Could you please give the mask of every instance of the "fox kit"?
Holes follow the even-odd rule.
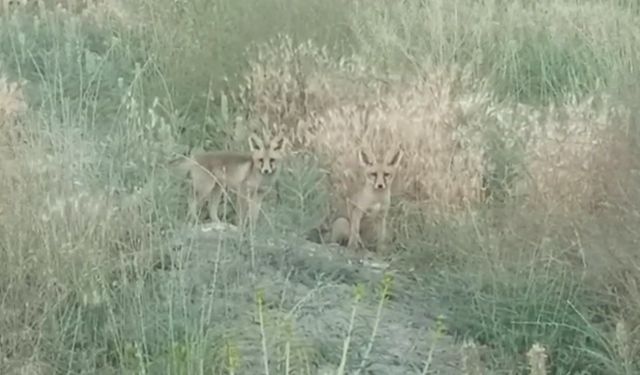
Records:
[[[284,139],[281,135],[270,139],[261,139],[255,134],[251,134],[249,138],[250,152],[216,151],[204,152],[193,155],[192,159],[184,158],[173,160],[171,164],[186,172],[191,174],[194,198],[191,200],[190,211],[197,219],[200,208],[207,202],[211,221],[218,222],[218,206],[225,188],[235,192],[237,196],[237,204],[236,208],[238,225],[242,225],[247,217],[254,224],[259,213],[261,202],[265,192],[265,182],[273,176],[276,171],[277,165],[281,158],[284,145]]]
[[[382,161],[375,159],[362,149],[358,154],[359,161],[363,169],[365,179],[362,188],[348,200],[348,218],[340,217],[333,222],[331,230],[331,242],[343,242],[348,238],[348,247],[354,248],[362,244],[360,233],[362,219],[367,216],[377,219],[378,224],[377,231],[378,249],[383,248],[386,237],[386,220],[391,200],[391,186],[403,153],[399,149],[394,153],[387,153]]]

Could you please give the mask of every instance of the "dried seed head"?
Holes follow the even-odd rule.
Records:
[[[462,348],[462,357],[463,375],[480,375],[484,373],[483,367],[478,349],[476,345],[473,341],[464,341]]]
[[[391,187],[410,201],[427,202],[430,208],[438,212],[460,211],[498,190],[509,195],[525,196],[534,205],[591,208],[605,204],[614,189],[612,173],[624,174],[619,167],[625,155],[625,139],[619,125],[629,116],[628,111],[613,106],[604,99],[600,108],[593,105],[594,99],[570,100],[560,106],[550,106],[544,113],[530,106],[518,105],[513,108],[496,103],[482,81],[476,81],[470,71],[457,68],[433,68],[421,82],[408,82],[396,77],[386,77],[385,82],[372,78],[380,75],[356,58],[333,62],[325,50],[310,43],[296,45],[286,35],[261,46],[247,76],[242,102],[254,116],[268,116],[293,143],[293,148],[303,148],[321,155],[328,166],[335,195],[343,196],[357,184],[348,171],[358,167],[352,157],[353,151],[363,146],[374,146],[378,155],[401,144],[405,152],[403,167]]]
[[[528,363],[531,370],[531,375],[547,375],[546,364],[547,356],[545,348],[538,343],[535,343],[527,353]]]
[[[631,350],[629,330],[625,321],[621,319],[617,322],[615,332],[615,342],[618,356],[626,363],[631,362]]]

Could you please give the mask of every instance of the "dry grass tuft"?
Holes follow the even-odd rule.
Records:
[[[521,105],[513,108],[496,101],[483,84],[466,71],[452,67],[446,69],[434,68],[423,76],[421,81],[406,82],[399,78],[379,79],[380,75],[354,57],[333,62],[326,50],[307,43],[295,46],[289,37],[282,37],[271,43],[259,46],[240,99],[253,116],[288,136],[295,150],[305,149],[322,155],[330,175],[331,185],[339,202],[360,183],[356,150],[365,147],[380,155],[390,148],[401,147],[405,153],[401,170],[393,189],[410,201],[436,212],[456,212],[486,198],[486,178],[505,178],[503,169],[512,169],[515,179],[502,182],[505,195],[524,197],[526,202],[547,209],[594,209],[608,205],[629,168],[627,134],[624,124],[628,115],[622,108],[614,107],[606,98],[575,100],[540,111]],[[499,138],[501,150],[492,149],[490,137]]]
[[[23,87],[24,82],[11,82],[4,76],[0,76],[0,146],[3,159],[10,155],[14,144],[19,143],[21,132],[20,126],[28,107],[24,96]]]
[[[485,373],[477,345],[472,341],[465,341],[462,346],[461,350],[462,356],[462,370],[464,375],[481,375]]]
[[[627,322],[623,320],[619,320],[616,324],[615,331],[615,344],[618,357],[625,363],[632,363],[632,354],[631,335],[628,326]]]
[[[347,105],[328,110],[325,114],[311,119],[308,128],[311,148],[325,156],[329,163],[334,186],[341,195],[351,190],[352,185],[362,184],[357,175],[356,152],[359,148],[371,149],[376,155],[383,155],[386,150],[402,148],[405,154],[399,174],[392,189],[413,201],[429,203],[438,208],[458,208],[479,199],[481,195],[482,179],[485,167],[478,122],[465,121],[472,118],[471,113],[486,104],[486,97],[479,95],[458,95],[454,88],[458,77],[443,71],[430,74],[424,82],[412,85],[399,85],[388,94],[378,96],[375,100],[362,105]]]
[[[532,126],[525,123],[520,131],[526,134],[526,154],[524,162],[527,172],[523,179],[530,202],[544,205],[547,209],[557,210],[594,209],[610,206],[612,200],[619,192],[618,187],[625,184],[623,180],[631,167],[629,157],[633,153],[629,150],[627,113],[623,109],[614,107],[606,102],[600,106],[594,106],[595,97],[579,102],[574,101],[563,106],[550,108],[546,120]]]
[[[0,9],[0,14],[5,13],[9,13],[19,8],[18,7],[32,11],[38,10],[43,18],[46,17],[46,12],[52,10],[62,12],[62,14],[75,14],[79,15],[87,20],[103,26],[117,24],[125,26],[136,26],[140,21],[140,17],[136,17],[131,11],[125,8],[125,3],[119,0],[57,0],[53,1],[35,0],[4,0]]]
[[[4,370],[9,375],[46,375],[55,373],[53,367],[43,362],[33,359],[29,359],[18,363],[8,363],[3,365],[5,366],[0,365],[0,369]]]
[[[99,25],[109,25],[115,23],[122,26],[131,27],[137,26],[141,21],[141,17],[125,7],[125,3],[119,0],[100,1],[94,0],[87,0],[85,1],[79,2],[79,6],[76,7],[76,11],[81,14],[83,18],[94,22]]]
[[[343,197],[360,184],[356,150],[366,148],[381,156],[388,149],[401,147],[405,153],[401,175],[396,180],[394,190],[415,201],[428,201],[440,207],[464,205],[479,198],[484,168],[483,153],[479,131],[482,116],[489,101],[488,95],[468,89],[473,83],[468,74],[458,74],[455,69],[446,70],[440,69],[427,74],[423,82],[405,83],[398,79],[377,80],[375,72],[369,71],[356,59],[332,63],[325,50],[319,49],[308,43],[294,47],[289,38],[284,37],[275,42],[259,49],[257,60],[253,63],[242,98],[252,114],[272,126],[276,131],[285,133],[292,142],[294,149],[307,149],[323,155],[330,171],[332,185],[338,196]]]
[[[10,184],[18,174],[16,147],[21,143],[23,136],[22,125],[28,106],[25,100],[22,88],[22,83],[8,81],[6,77],[2,76],[0,78],[0,179],[6,184]],[[11,201],[11,197],[8,193],[7,189],[3,188],[0,193],[0,199],[3,202]],[[0,216],[12,211],[6,209],[5,205],[0,202]]]
[[[123,258],[115,255],[126,255],[121,249],[135,249],[136,236],[147,231],[139,214],[142,201],[134,196],[128,201],[117,196],[106,187],[96,185],[94,180],[96,164],[100,156],[94,143],[83,138],[78,129],[68,128],[57,134],[47,133],[49,127],[30,112],[20,86],[3,78],[0,82],[0,111],[2,122],[2,145],[4,150],[0,167],[0,225],[3,251],[0,251],[0,283],[4,299],[0,305],[0,346],[25,359],[35,355],[48,311],[65,300],[72,291],[86,296],[87,303],[99,300],[106,281],[104,275],[117,267]],[[14,136],[13,127],[18,125],[28,142]]]
[[[140,235],[146,232],[136,205],[127,206],[113,194],[93,188],[81,176],[90,176],[88,167],[82,160],[78,160],[58,145],[51,151],[39,145],[30,144],[19,147],[12,165],[13,178],[0,180],[1,202],[0,222],[4,250],[0,254],[1,263],[0,278],[4,299],[0,306],[0,329],[3,333],[0,346],[22,357],[34,356],[49,311],[64,302],[72,294],[78,293],[88,304],[99,304],[105,301],[104,291],[110,274],[119,267],[123,260],[127,263],[139,245]],[[0,174],[5,175],[7,169],[0,166]],[[74,142],[75,146],[81,146],[80,142]]]
[[[535,343],[527,353],[527,357],[529,366],[531,371],[530,374],[533,375],[546,375],[547,373],[546,365],[547,357],[546,351],[544,347],[537,343]]]
[[[331,58],[326,48],[320,48],[309,42],[295,46],[288,35],[281,35],[274,40],[255,48],[255,59],[250,62],[250,69],[245,78],[245,84],[241,89],[238,99],[253,117],[257,117],[267,124],[273,125],[274,130],[284,131],[295,147],[306,147],[309,141],[305,122],[312,117],[325,113],[329,109],[344,105],[360,103],[375,96],[366,88],[371,85],[366,78],[371,75],[356,61],[345,59],[338,62]]]

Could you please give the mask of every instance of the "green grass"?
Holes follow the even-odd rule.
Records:
[[[401,2],[380,7],[361,5],[362,16],[356,17],[354,33],[359,43],[358,48],[368,59],[392,71],[402,68],[418,73],[428,70],[431,64],[448,64],[471,65],[477,73],[491,80],[493,89],[502,96],[537,104],[561,99],[565,95],[583,95],[621,75],[626,75],[638,59],[635,44],[639,35],[634,18],[625,7],[612,7],[609,2],[592,2],[590,6],[569,2],[545,1],[534,4],[524,1],[505,2],[499,1],[477,2],[463,0],[451,1],[434,0]]]
[[[637,359],[623,357],[616,348],[615,324],[622,319],[636,325],[640,308],[636,225],[639,199],[635,174],[615,186],[615,199],[606,213],[554,213],[524,207],[507,195],[453,217],[405,207],[398,211],[395,259],[402,275],[415,272],[417,281],[398,284],[388,301],[375,277],[366,277],[355,267],[307,259],[296,252],[306,245],[293,237],[307,234],[320,224],[327,212],[328,195],[321,166],[313,156],[297,154],[284,166],[279,195],[265,201],[265,225],[252,235],[178,247],[172,243],[184,225],[186,192],[179,179],[164,167],[170,159],[195,147],[245,147],[232,120],[247,115],[247,104],[236,100],[259,46],[287,34],[295,45],[308,41],[326,48],[331,68],[351,59],[362,61],[380,78],[400,76],[416,80],[437,66],[465,66],[492,91],[494,106],[525,102],[539,108],[573,98],[608,92],[631,109],[635,121],[638,92],[629,86],[640,63],[640,12],[632,2],[592,1],[417,1],[392,2],[275,0],[139,1],[125,8],[131,19],[108,18],[99,22],[67,12],[49,10],[34,21],[33,9],[3,15],[0,25],[0,73],[12,81],[24,79],[28,111],[17,121],[23,138],[2,150],[0,199],[0,371],[67,374],[222,374],[265,373],[265,360],[270,374],[313,373],[322,366],[337,369],[343,359],[348,373],[360,367],[366,348],[381,374],[423,369],[427,351],[413,353],[399,338],[398,320],[424,322],[425,311],[444,311],[448,331],[457,339],[470,338],[489,348],[484,363],[496,373],[527,373],[525,352],[538,341],[550,352],[550,374],[635,374],[640,368]],[[490,177],[491,191],[507,192],[522,173],[522,152],[504,128],[487,126],[486,146],[496,166]],[[409,333],[423,339],[433,327],[422,326]],[[271,246],[260,244],[278,237],[291,239]],[[442,343],[447,352],[458,351],[458,343]],[[626,160],[634,167],[638,155],[631,151]],[[637,145],[634,122],[628,144]],[[0,113],[2,130],[13,124]],[[384,301],[382,317],[376,317],[379,301]],[[0,91],[0,110],[6,104]]]

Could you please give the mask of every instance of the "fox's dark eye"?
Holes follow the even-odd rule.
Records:
[[[383,174],[384,178],[386,178],[390,177],[390,173],[385,173]]]
[[[259,163],[263,163],[264,161],[264,159],[262,158],[260,158],[258,159]]]
[[[274,164],[275,163],[275,159],[273,158],[272,157],[269,161],[270,164]]]
[[[369,173],[368,175],[370,178],[375,179],[377,174],[375,173]]]

